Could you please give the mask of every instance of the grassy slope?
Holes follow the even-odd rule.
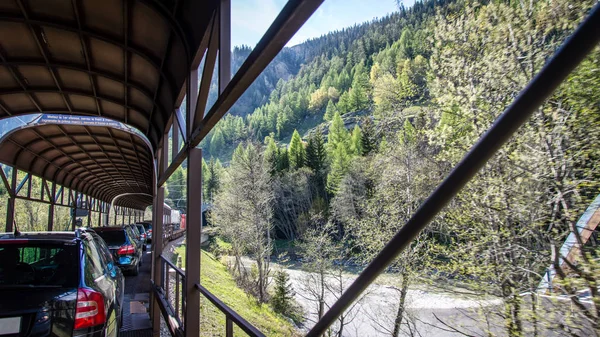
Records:
[[[235,281],[225,266],[208,252],[202,251],[201,262],[201,281],[202,285],[245,319],[252,324],[267,336],[292,336],[299,335],[291,323],[273,311],[269,305],[261,305],[257,303],[256,299],[248,295],[236,285]],[[225,334],[225,316],[209,302],[202,297],[201,308],[201,336],[220,336]],[[182,262],[185,266],[185,245],[176,249],[176,253],[183,258]],[[239,328],[234,327],[234,335],[238,336],[245,335]]]

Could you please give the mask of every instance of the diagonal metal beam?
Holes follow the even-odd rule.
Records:
[[[193,101],[189,111],[194,111],[189,128],[190,130],[194,130],[200,123],[204,116],[207,100],[210,90],[211,82],[213,75],[216,62],[219,44],[219,22],[216,18],[216,13],[215,13],[212,20],[210,37],[209,39],[207,51],[205,55],[204,66],[202,71],[202,75],[196,101],[195,108],[194,106]],[[193,82],[198,80],[196,78],[192,78]]]
[[[13,196],[13,192],[11,188],[8,180],[4,172],[3,167],[0,166],[0,176],[6,189],[9,194],[9,196]]]
[[[485,164],[510,138],[518,129],[567,77],[586,56],[590,52],[600,43],[600,4],[597,4],[585,20],[506,110],[500,116],[448,176],[424,202],[408,221],[395,235],[317,323],[308,333],[307,337],[321,336],[328,328],[363,291],[381,274],[444,207],[475,175]]]

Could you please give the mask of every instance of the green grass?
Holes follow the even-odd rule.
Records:
[[[248,295],[236,285],[235,281],[224,264],[214,258],[212,254],[202,250],[201,255],[201,284],[224,303],[257,328],[267,336],[298,336],[298,332],[290,322],[280,315],[274,312],[272,308],[266,304],[261,305],[257,303],[256,299]],[[211,303],[201,296],[201,336],[225,336],[225,316]],[[181,256],[183,265],[185,265],[185,245],[176,249],[176,253]],[[234,335],[243,337],[245,333],[238,328],[234,326]]]

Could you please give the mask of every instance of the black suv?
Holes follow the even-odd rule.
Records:
[[[94,231],[105,241],[115,261],[120,268],[131,273],[133,275],[138,275],[139,271],[139,267],[142,263],[142,247],[138,242],[133,231],[128,225],[124,227],[99,227],[91,229]]]
[[[116,266],[103,240],[90,230],[78,230],[74,232],[43,232],[10,234],[0,233],[0,335],[23,336],[118,336],[122,314],[124,283],[122,273]]]

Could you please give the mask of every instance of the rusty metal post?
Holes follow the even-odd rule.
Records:
[[[16,193],[17,173],[17,169],[13,167],[12,169],[11,188],[9,192],[9,197],[7,203],[7,213],[6,222],[5,226],[6,232],[13,232],[13,227],[15,207]]]
[[[187,198],[186,249],[186,264],[185,268],[186,272],[185,285],[186,302],[185,319],[185,337],[198,337],[200,333],[200,294],[195,287],[195,283],[200,283],[201,253],[202,211],[202,150],[197,148],[191,148],[189,151],[187,177]]]

